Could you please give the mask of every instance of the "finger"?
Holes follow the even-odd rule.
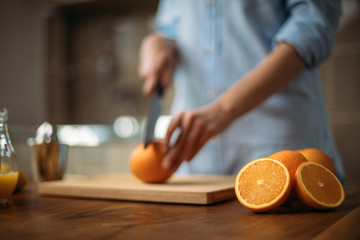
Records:
[[[146,78],[149,73],[153,68],[153,64],[154,66],[152,59],[155,58],[151,55],[151,51],[149,54],[149,51],[146,46],[142,45],[141,50],[140,48],[139,61],[138,70],[138,74],[140,78]]]
[[[170,60],[163,69],[162,72],[160,79],[162,85],[164,89],[168,87],[169,86],[173,76],[174,70],[174,64],[170,63]]]
[[[173,173],[173,172],[177,171],[176,170],[180,165],[183,161],[183,159],[178,156],[177,151],[176,151],[172,148],[171,148],[166,155],[164,159],[162,165],[163,163],[162,167],[168,171]]]
[[[157,83],[157,78],[153,76],[152,76],[148,78],[147,78],[144,83],[143,88],[143,93],[147,96],[152,96],[155,90],[155,87]]]
[[[164,140],[165,152],[167,152],[169,148],[170,144],[170,141],[176,129],[180,128],[181,127],[180,122],[181,124],[181,120],[183,113],[178,113],[180,114],[175,115],[172,119],[168,126],[168,127]]]
[[[194,118],[194,114],[190,112],[189,112],[181,114],[182,118],[180,119],[181,133],[176,144],[172,147],[170,149],[164,161],[164,167],[171,171],[174,171],[184,159],[185,155],[184,151],[188,136],[189,132],[191,129]]]
[[[203,132],[203,133],[200,139],[195,143],[193,148],[189,154],[188,159],[191,160],[201,149],[206,143],[208,141],[213,137],[213,136],[214,135],[209,132]]]
[[[188,135],[192,127],[193,122],[195,118],[195,115],[191,112],[183,112],[179,114],[178,114],[177,118],[172,122],[170,124],[168,130],[169,128],[169,134],[167,137],[168,144],[173,139],[171,139],[173,136],[176,130],[180,128],[182,130],[177,138],[177,141],[172,145],[177,148],[182,148],[184,145]]]
[[[194,123],[190,132],[187,139],[186,147],[184,150],[185,155],[185,159],[186,161],[190,161],[190,160],[195,154],[194,155],[195,148],[198,144],[197,145],[198,142],[201,138],[205,127],[203,122],[199,121],[194,121]]]
[[[176,170],[176,169],[184,159],[184,158],[183,154],[181,154],[184,147],[184,145],[187,134],[182,127],[182,130],[174,146],[169,147],[167,153],[163,162],[163,167],[168,170],[172,172]],[[184,121],[182,116],[180,120],[180,122]],[[182,123],[179,125],[183,125]],[[183,114],[180,115],[183,116]]]

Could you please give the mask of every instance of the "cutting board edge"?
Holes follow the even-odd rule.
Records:
[[[215,192],[209,192],[207,197],[208,201],[208,204],[211,204],[220,202],[228,200],[231,200],[236,198],[236,195],[233,187],[232,187],[228,189],[224,189],[216,192],[216,194],[213,193]]]

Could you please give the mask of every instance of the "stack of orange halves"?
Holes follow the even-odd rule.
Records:
[[[277,152],[266,158],[261,158],[250,162],[241,169],[236,177],[235,186],[236,195],[241,204],[253,211],[258,212],[265,212],[286,204],[288,205],[294,203],[299,199],[304,204],[315,209],[329,209],[337,207],[343,203],[345,197],[344,190],[342,185],[336,176],[336,169],[334,163],[328,155],[319,149],[311,148],[308,148],[295,151],[286,150]]]

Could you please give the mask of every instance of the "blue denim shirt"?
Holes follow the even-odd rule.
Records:
[[[332,137],[318,69],[319,64],[330,55],[334,41],[335,33],[341,12],[340,1],[334,0],[321,0],[315,1],[297,0],[165,0],[160,2],[156,21],[157,31],[177,42],[182,57],[174,77],[175,87],[175,95],[172,108],[172,113],[201,107],[215,100],[220,95],[250,71],[280,42],[287,42],[296,48],[298,53],[307,65],[306,69],[286,86],[283,90],[272,96],[253,110],[238,119],[222,133],[208,142],[192,161],[182,163],[177,173],[218,174],[236,174],[244,164],[257,158],[265,157],[279,150],[292,150],[309,147],[321,148],[334,159],[340,180],[344,178],[343,166]]]

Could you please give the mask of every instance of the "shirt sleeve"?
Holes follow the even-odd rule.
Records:
[[[161,34],[169,38],[174,39],[176,38],[178,30],[179,20],[180,20],[179,7],[178,5],[179,1],[173,0],[161,0],[159,4],[155,22],[156,24],[156,31]]]
[[[319,64],[330,55],[333,46],[335,41],[335,34],[341,14],[341,4],[339,0],[288,0],[286,6],[288,14],[288,18],[273,39],[273,46],[280,42],[287,42],[296,48],[299,54],[306,63],[309,68]]]

